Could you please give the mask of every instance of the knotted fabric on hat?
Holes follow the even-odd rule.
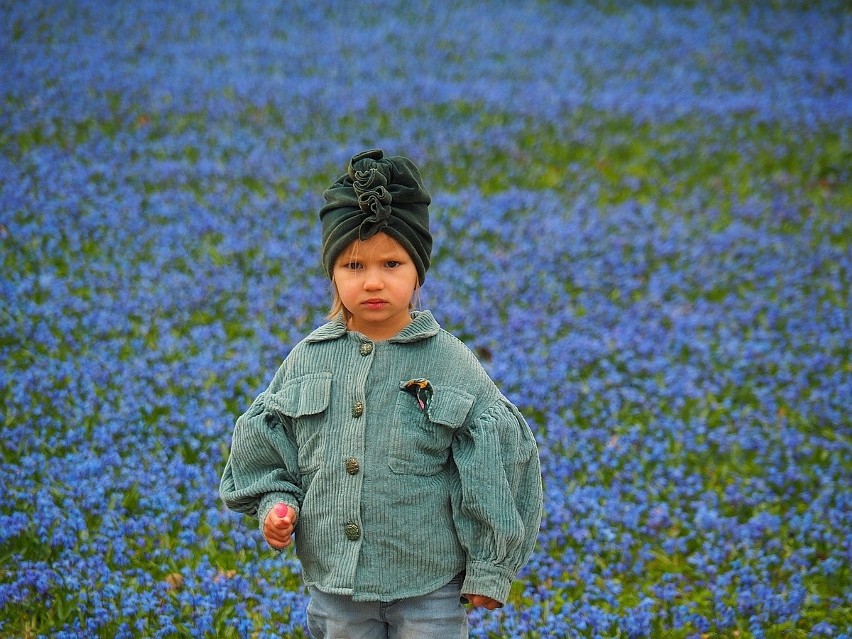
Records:
[[[402,244],[415,263],[420,284],[424,281],[430,262],[432,239],[429,229],[429,217],[428,206],[431,200],[415,164],[405,157],[397,156],[385,158],[381,150],[369,150],[356,155],[350,161],[347,173],[340,177],[324,193],[325,204],[320,211],[322,227],[322,259],[327,275],[331,277],[335,262],[342,251],[355,239],[366,240],[382,231]]]

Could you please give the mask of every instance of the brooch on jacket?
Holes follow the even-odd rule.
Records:
[[[432,388],[428,379],[413,379],[406,382],[400,383],[400,389],[412,395],[416,400],[420,410],[425,410],[426,404],[432,393]]]

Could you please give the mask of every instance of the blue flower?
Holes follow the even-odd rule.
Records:
[[[842,3],[814,7],[634,6],[605,11],[590,3],[493,4],[449,3],[350,7],[344,20],[328,1],[274,5],[252,1],[214,12],[198,1],[153,11],[147,2],[120,4],[107,13],[86,2],[66,6],[31,0],[5,10],[0,125],[0,414],[4,430],[0,546],[9,568],[0,577],[3,634],[165,636],[171,633],[279,637],[304,632],[306,599],[295,558],[266,559],[255,525],[223,510],[216,491],[233,422],[299,338],[323,320],[331,289],[319,265],[318,211],[322,192],[356,148],[381,147],[414,157],[432,193],[433,263],[422,297],[443,324],[464,339],[533,425],[543,465],[547,510],[535,553],[501,614],[471,613],[472,636],[630,636],[724,634],[747,627],[756,636],[792,626],[816,636],[843,635],[848,596],[847,541],[852,503],[848,487],[849,289],[847,133],[852,107]],[[362,175],[368,206],[380,215],[387,204],[378,174]]]

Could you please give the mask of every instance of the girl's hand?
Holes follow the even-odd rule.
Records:
[[[463,596],[467,599],[468,603],[474,608],[481,607],[491,610],[501,607],[500,602],[488,596],[464,594]]]
[[[281,550],[285,548],[291,543],[296,517],[295,511],[290,507],[282,503],[278,503],[270,510],[265,519],[263,533],[266,540],[269,545],[277,550]]]

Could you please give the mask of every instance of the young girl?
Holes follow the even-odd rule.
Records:
[[[493,610],[506,602],[513,578],[530,557],[537,536],[542,504],[540,466],[534,439],[521,413],[503,396],[467,347],[440,327],[429,311],[412,312],[412,301],[430,265],[429,197],[416,166],[404,157],[387,157],[376,149],[353,156],[347,171],[324,194],[326,203],[321,210],[323,264],[335,290],[331,320],[296,345],[265,390],[236,422],[231,451],[221,482],[221,496],[229,508],[257,517],[268,545],[281,551],[293,538],[309,592],[308,621],[312,637],[440,639],[468,636],[463,602]]]

